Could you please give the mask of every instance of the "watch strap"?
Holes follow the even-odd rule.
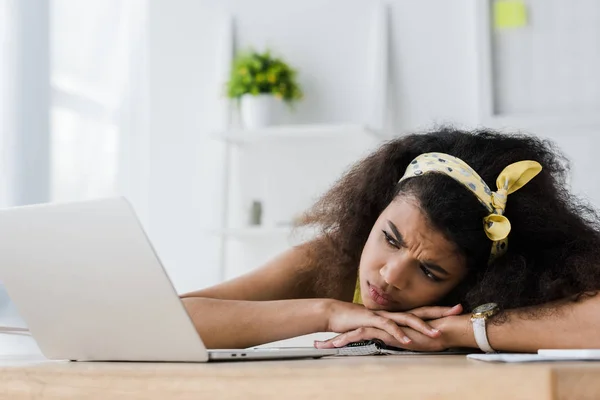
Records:
[[[487,353],[494,353],[495,351],[490,345],[487,337],[486,326],[486,318],[482,317],[472,319],[473,328],[475,340],[479,348],[483,351]]]

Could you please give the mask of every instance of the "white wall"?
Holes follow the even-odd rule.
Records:
[[[391,64],[394,106],[394,126],[397,131],[409,131],[417,129],[429,128],[436,123],[453,123],[471,126],[478,123],[479,114],[477,94],[478,77],[477,66],[477,48],[475,22],[475,4],[477,0],[464,0],[452,1],[436,0],[416,1],[396,0],[388,2],[391,10]]]
[[[218,240],[202,233],[205,229],[217,226],[220,210],[223,146],[206,138],[210,131],[221,126],[223,121],[222,87],[216,81],[221,67],[217,64],[219,23],[223,14],[230,13],[235,16],[241,45],[269,46],[298,68],[307,97],[294,116],[295,122],[359,122],[365,118],[365,97],[368,93],[368,83],[363,78],[368,71],[370,25],[374,2],[369,0],[296,1],[258,0],[177,0],[173,1],[151,0],[149,17],[151,133],[150,156],[151,173],[150,192],[150,233],[179,290],[184,291],[213,284],[218,280]],[[472,128],[481,122],[481,100],[478,94],[479,85],[476,0],[388,0],[390,15],[390,101],[392,112],[388,119],[389,128],[398,133],[428,128],[437,123],[450,123]],[[583,168],[593,166],[591,147],[596,144],[595,131],[561,134],[533,126],[531,131],[557,139],[574,161],[574,186],[577,191],[584,191],[600,205],[600,186],[584,181]],[[285,177],[292,170],[279,167],[272,180],[278,182],[277,189],[285,192]],[[355,144],[338,151],[339,159],[358,154],[362,144]],[[338,166],[323,169],[323,174],[332,173]]]
[[[222,146],[208,139],[209,132],[219,125],[219,87],[214,81],[219,69],[214,59],[218,52],[215,36],[219,29],[219,13],[206,3],[194,0],[179,0],[175,1],[149,0],[149,32],[150,166],[148,226],[150,235],[177,288],[184,291],[217,281],[217,239],[203,233],[208,227],[216,225],[220,205],[218,200]]]

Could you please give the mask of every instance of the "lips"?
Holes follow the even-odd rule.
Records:
[[[384,293],[381,289],[375,286],[368,283],[369,293],[369,295],[374,302],[382,306],[386,306],[390,304],[392,302],[392,298],[388,294]]]

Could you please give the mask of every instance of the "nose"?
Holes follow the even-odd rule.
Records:
[[[380,270],[380,274],[386,283],[400,290],[404,290],[409,286],[411,271],[411,262],[408,257],[398,255],[398,256],[388,260]]]

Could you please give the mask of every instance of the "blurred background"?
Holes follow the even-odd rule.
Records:
[[[0,207],[50,202],[73,201],[125,195],[132,203],[178,292],[185,292],[211,285],[254,269],[285,248],[306,238],[311,232],[289,232],[295,217],[315,200],[352,163],[390,137],[429,129],[440,123],[466,128],[486,127],[532,133],[555,141],[572,161],[571,190],[600,206],[600,181],[594,175],[600,125],[600,2],[593,0],[326,0],[0,0]],[[14,314],[4,292],[0,295],[0,317]],[[268,69],[274,58],[284,63],[283,69]],[[240,60],[241,51],[255,55]],[[268,50],[272,59],[258,57]],[[288,66],[292,72],[287,78],[282,74]],[[301,93],[290,91],[294,84]]]

